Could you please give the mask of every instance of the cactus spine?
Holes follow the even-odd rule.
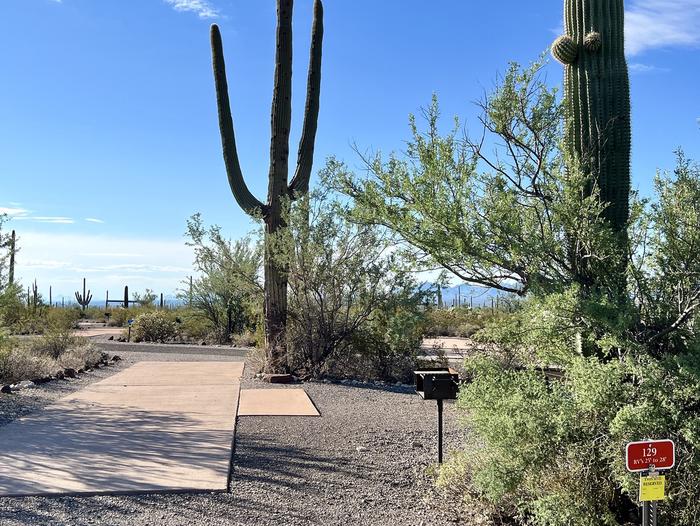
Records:
[[[589,193],[594,183],[598,187],[601,200],[605,205],[604,216],[611,228],[618,234],[620,254],[626,254],[627,240],[626,229],[629,216],[631,122],[628,72],[624,52],[624,0],[564,0],[565,34],[554,41],[551,50],[553,56],[564,65],[564,98],[566,126],[565,143],[568,155],[590,179]],[[581,263],[574,254],[574,267],[579,268]]]
[[[86,280],[84,277],[83,282],[83,291],[82,296],[77,290],[75,293],[75,297],[78,304],[81,305],[83,312],[92,300],[92,295],[90,290],[86,290]]]
[[[311,173],[319,107],[323,22],[323,8],[321,0],[315,0],[313,17],[305,112],[295,172],[292,180],[288,183],[289,136],[291,121],[292,33],[292,0],[277,0],[276,57],[271,122],[272,127],[267,201],[263,204],[248,189],[242,174],[237,153],[233,123],[231,115],[221,36],[218,26],[212,24],[211,31],[212,59],[224,161],[229,182],[235,200],[246,213],[263,219],[265,224],[265,255],[264,262],[265,302],[266,368],[269,373],[286,371],[287,265],[272,255],[273,236],[284,235],[286,228],[285,220],[291,201],[307,193]]]

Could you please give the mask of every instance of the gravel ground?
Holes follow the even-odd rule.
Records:
[[[320,411],[321,417],[240,417],[237,422],[231,493],[157,494],[125,496],[0,498],[0,523],[4,526],[33,525],[73,526],[92,525],[116,526],[255,525],[375,525],[379,526],[414,525],[477,524],[459,518],[456,511],[433,489],[432,480],[426,472],[436,459],[436,409],[434,403],[422,401],[409,387],[377,387],[316,383],[306,383],[304,387]],[[12,395],[0,395],[0,426],[18,416],[38,409],[56,399],[138,361],[147,360],[241,360],[239,356],[221,356],[205,349],[187,349],[188,353],[168,352],[137,352],[137,345],[121,352],[123,360],[116,365],[88,373],[75,380],[54,382]],[[445,446],[447,451],[458,447],[460,439],[453,403],[445,403]],[[290,388],[286,386],[270,386],[252,378],[247,371],[241,388]]]

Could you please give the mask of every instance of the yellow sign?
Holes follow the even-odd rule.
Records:
[[[644,476],[640,477],[640,488],[639,501],[643,502],[646,501],[654,501],[663,500],[665,497],[665,476],[660,475],[658,476]]]

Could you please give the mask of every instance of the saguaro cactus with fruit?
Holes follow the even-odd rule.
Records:
[[[286,341],[288,266],[283,257],[273,255],[275,240],[285,234],[287,214],[293,200],[307,193],[311,173],[319,107],[323,22],[323,8],[321,0],[315,0],[304,121],[298,152],[296,168],[292,181],[288,182],[289,137],[291,121],[292,33],[292,0],[277,0],[276,56],[272,107],[270,159],[267,202],[263,203],[252,194],[245,183],[239,162],[230,107],[221,36],[217,25],[211,26],[211,42],[219,121],[224,160],[229,183],[234,197],[243,210],[252,216],[262,218],[265,224],[264,280],[265,298],[265,327],[267,364],[267,372],[283,372],[287,369],[286,356]]]
[[[591,192],[594,184],[599,189],[601,201],[605,203],[604,216],[618,237],[620,254],[626,254],[627,240],[626,230],[629,216],[630,172],[630,150],[631,130],[629,80],[624,50],[624,0],[564,0],[565,34],[556,39],[551,48],[552,55],[565,66],[564,85],[564,99],[566,124],[565,143],[570,159],[589,177]]]

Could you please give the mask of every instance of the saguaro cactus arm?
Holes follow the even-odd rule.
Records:
[[[263,215],[266,207],[251,193],[246,184],[242,173],[237,152],[233,123],[230,106],[225,65],[221,35],[218,27],[215,23],[211,28],[211,40],[213,69],[215,81],[219,124],[222,143],[223,154],[228,180],[234,197],[241,208],[250,215]]]
[[[308,72],[306,102],[302,134],[299,145],[296,170],[289,187],[291,197],[305,193],[308,189],[311,174],[319,110],[323,30],[323,7],[320,0],[314,0],[314,13],[312,29],[309,68]]]
[[[287,192],[287,183],[289,148],[289,138],[291,122],[292,37],[292,0],[278,0],[277,7],[276,51],[275,59],[274,82],[271,116],[270,160],[268,192],[268,205],[273,207],[278,203],[280,196]]]

